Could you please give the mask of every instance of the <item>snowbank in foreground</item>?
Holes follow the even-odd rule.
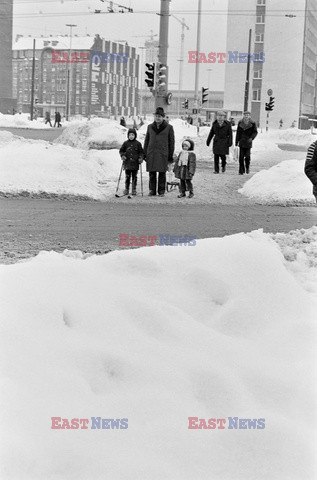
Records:
[[[314,429],[315,377],[311,372],[315,369],[316,299],[303,289],[285,266],[286,261],[271,237],[259,231],[222,238],[202,240],[194,247],[158,247],[116,252],[84,260],[50,252],[42,254],[26,263],[0,267],[2,285],[1,317],[3,406],[1,410],[3,443],[1,464],[7,480],[100,480],[106,477],[117,479],[190,480],[216,478],[223,480],[292,480],[316,478],[314,455]],[[89,419],[88,429],[51,429],[51,417]],[[128,429],[91,430],[91,417],[110,419],[128,419]],[[188,417],[225,419],[225,429],[188,429]],[[244,419],[265,419],[265,429],[228,429],[229,416]]]
[[[263,170],[257,173],[249,180],[243,186],[238,192],[262,204],[295,205],[315,205],[315,198],[312,193],[312,185],[304,173],[304,167],[305,161],[295,160],[288,160],[274,166],[267,170]]]
[[[105,151],[86,151],[62,145],[57,145],[42,141],[27,140],[12,136],[7,132],[0,132],[0,168],[1,172],[0,181],[0,192],[11,195],[50,196],[78,196],[82,198],[103,199],[108,195],[113,194],[120,169],[121,161],[117,150]]]

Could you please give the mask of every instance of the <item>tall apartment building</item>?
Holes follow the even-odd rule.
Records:
[[[0,112],[5,114],[9,112],[12,113],[12,110],[15,105],[12,99],[12,36],[13,14],[13,0],[8,0],[0,2],[0,57],[1,61],[0,74]]]
[[[251,54],[257,53],[263,55],[264,61],[251,61],[250,68],[249,108],[253,117],[263,128],[266,123],[267,113],[265,109],[265,103],[270,99],[267,92],[271,89],[275,98],[274,110],[269,113],[270,118],[269,123],[273,128],[277,128],[282,118],[284,127],[289,127],[295,120],[295,125],[301,128],[309,128],[311,118],[317,118],[317,0],[254,0],[229,0],[228,11],[227,51],[244,53],[248,51],[249,28],[252,32]],[[244,94],[247,63],[229,63],[227,58],[225,80],[224,108],[231,110],[233,116],[238,116],[242,114],[244,102]]]
[[[139,58],[134,47],[108,41],[97,35],[93,38],[89,36],[83,37],[73,36],[70,42],[69,36],[43,37],[35,38],[35,73],[34,78],[35,106],[41,115],[47,111],[52,114],[57,110],[65,116],[67,105],[68,79],[70,79],[69,97],[70,105],[70,115],[81,115],[85,116],[96,115],[106,116],[115,115],[136,115],[137,102]],[[32,76],[33,38],[18,36],[17,40],[13,47],[13,92],[17,100],[18,107],[21,111],[30,112]],[[68,62],[69,57],[73,62]]]

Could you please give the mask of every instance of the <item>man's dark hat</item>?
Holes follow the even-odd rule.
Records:
[[[163,117],[165,117],[165,113],[163,108],[161,107],[157,107],[155,113],[154,111],[154,115],[159,115]]]

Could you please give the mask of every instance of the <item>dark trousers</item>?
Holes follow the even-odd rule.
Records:
[[[239,173],[244,174],[247,168],[248,170],[250,165],[250,159],[251,161],[250,155],[251,149],[249,148],[241,148],[240,146],[239,161]]]
[[[219,172],[219,158],[221,158],[222,163],[222,167],[223,169],[226,165],[226,155],[224,155],[214,154],[214,170],[215,172]]]
[[[166,185],[166,172],[158,172],[158,195],[163,194],[165,193]],[[149,192],[155,195],[156,194],[157,182],[157,172],[149,172]]]
[[[193,188],[192,181],[190,179],[182,180],[181,178],[180,183],[180,188],[179,186],[180,193],[184,193],[185,194],[186,189],[191,193],[193,193]]]
[[[48,122],[52,128],[51,120],[47,119],[46,119],[45,124],[45,126]]]
[[[126,177],[125,182],[125,189],[128,190],[129,190],[131,177],[132,175],[132,192],[135,191],[136,191],[137,181],[137,175],[138,171],[136,170],[125,170]]]

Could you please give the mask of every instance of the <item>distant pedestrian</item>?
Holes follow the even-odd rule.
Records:
[[[48,122],[52,128],[50,113],[47,111],[45,114],[45,126]]]
[[[239,158],[239,175],[243,175],[244,173],[249,174],[250,165],[251,159],[251,154],[252,142],[258,134],[256,123],[251,119],[251,113],[247,110],[243,115],[243,119],[238,122],[235,145],[240,147]]]
[[[214,138],[213,143],[214,165],[214,173],[219,175],[219,160],[221,157],[222,167],[223,174],[226,170],[226,157],[229,153],[229,149],[232,145],[232,130],[231,123],[225,119],[226,114],[222,111],[218,111],[216,115],[216,119],[213,123],[209,134],[206,143],[208,147],[212,139]]]
[[[307,153],[304,171],[306,175],[310,180],[313,185],[313,194],[315,197],[317,203],[317,141],[314,141],[309,147]]]
[[[60,122],[61,122],[61,116],[59,112],[55,112],[55,121],[54,126],[55,128],[57,123],[57,127],[61,127],[62,126]]]
[[[194,195],[193,188],[192,179],[195,173],[196,167],[196,156],[194,152],[194,142],[189,139],[185,139],[182,144],[182,150],[178,156],[173,170],[176,178],[180,179],[180,188],[179,186],[180,193],[177,198],[181,198],[186,196],[186,188],[189,192],[188,198],[192,198]]]
[[[168,169],[168,164],[173,162],[173,156],[175,144],[174,130],[172,125],[168,124],[164,119],[165,115],[163,107],[158,107],[154,114],[154,122],[148,125],[144,145],[144,150],[146,162],[146,167],[149,174],[149,196],[155,196],[157,191],[160,196],[164,197],[166,186],[166,172]],[[157,171],[158,173],[158,191],[157,188]]]
[[[137,194],[136,188],[137,184],[137,175],[139,168],[139,164],[142,164],[144,154],[142,146],[140,142],[136,140],[137,136],[136,129],[130,128],[127,134],[128,140],[123,143],[119,151],[122,159],[126,177],[125,182],[125,189],[123,193],[125,195],[129,195],[130,182],[132,176],[132,196]]]
[[[126,122],[124,117],[122,116],[120,119],[120,125],[124,127],[126,127]]]

